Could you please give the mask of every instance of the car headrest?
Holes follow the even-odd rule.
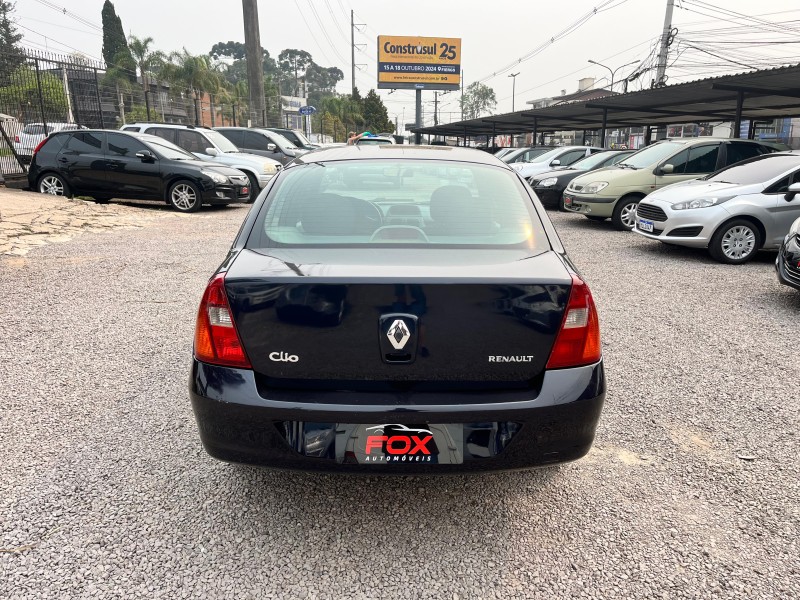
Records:
[[[430,205],[430,215],[436,225],[447,228],[452,234],[476,234],[493,232],[493,225],[490,205],[478,198],[474,198],[468,187],[456,185],[448,185],[435,189],[431,196]]]
[[[305,233],[317,235],[353,235],[370,234],[380,226],[380,217],[376,208],[367,201],[356,198],[327,193],[321,193],[304,200],[301,213],[302,228]]]

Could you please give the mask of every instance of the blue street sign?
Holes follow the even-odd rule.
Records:
[[[311,106],[303,106],[299,108],[298,112],[302,115],[311,115],[318,111],[315,107]]]

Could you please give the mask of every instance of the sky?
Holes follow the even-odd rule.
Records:
[[[258,1],[261,42],[274,58],[286,47],[307,50],[318,64],[338,67],[346,74],[336,91],[350,91],[350,9],[354,11],[356,24],[356,83],[362,94],[377,86],[376,42],[378,34],[453,37],[462,39],[462,71],[466,85],[478,80],[494,89],[497,100],[496,114],[512,111],[512,79],[507,75],[517,73],[514,100],[516,110],[524,109],[526,101],[578,91],[578,79],[594,76],[597,88],[609,85],[610,70],[587,62],[591,59],[617,70],[615,91],[622,91],[620,80],[641,67],[653,65],[656,45],[663,30],[666,0],[451,0],[447,2],[427,0],[296,0]],[[800,63],[800,4],[795,0],[675,0],[672,27],[678,29],[670,53],[667,83],[677,83],[721,74]],[[208,53],[216,41],[244,41],[241,0],[117,0],[113,1],[126,33],[153,38],[155,48],[168,52],[185,48],[193,54]],[[15,19],[25,46],[57,53],[80,53],[100,59],[102,38],[100,29],[103,0],[16,0]],[[401,123],[414,121],[414,91],[380,91],[391,118]],[[460,120],[458,92],[438,96],[439,121]],[[423,91],[425,123],[432,125],[435,93]],[[630,91],[649,86],[655,71],[648,71],[628,85]]]

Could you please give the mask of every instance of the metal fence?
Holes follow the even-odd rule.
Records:
[[[107,70],[103,64],[78,56],[66,56],[27,51],[23,54],[0,54],[0,171],[3,175],[24,174],[26,167],[26,153],[31,154],[24,141],[41,134],[36,132],[57,130],[66,124],[79,127],[117,129],[128,123],[144,121],[206,126],[247,125],[249,114],[248,100],[225,93],[209,94],[162,81],[143,81],[130,73],[121,75]],[[267,98],[267,107],[262,116],[262,123],[269,126],[284,126],[286,121],[280,97]]]

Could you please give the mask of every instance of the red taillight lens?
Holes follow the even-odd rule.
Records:
[[[16,143],[20,143],[20,140],[19,135],[15,135],[15,141]]]
[[[547,364],[547,369],[552,369],[581,366],[594,363],[600,360],[602,353],[601,348],[599,324],[597,313],[590,290],[586,284],[577,276],[572,274],[573,283],[568,303],[560,329]]]
[[[241,343],[231,313],[224,286],[224,274],[218,274],[209,282],[202,299],[197,318],[194,345],[194,353],[197,360],[211,364],[244,368],[252,368]]]
[[[33,151],[33,155],[35,155],[43,146],[48,140],[47,136],[46,138],[45,138],[41,141],[36,146]]]

